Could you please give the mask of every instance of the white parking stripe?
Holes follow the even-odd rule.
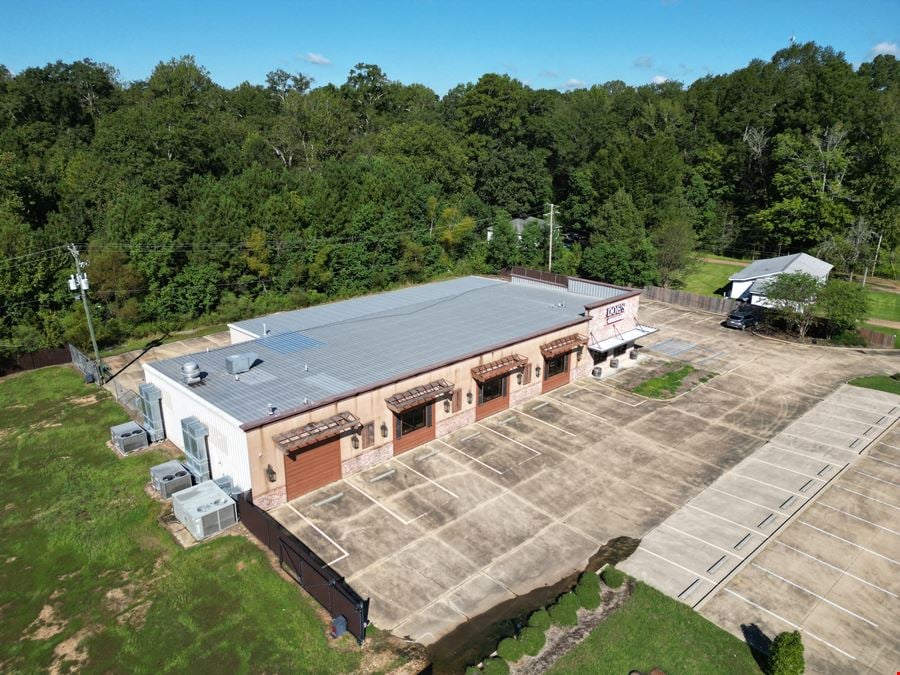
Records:
[[[834,464],[838,464],[835,462],[824,455],[818,455],[801,452],[796,450],[783,447],[777,444],[777,437],[776,437],[769,441],[768,445],[782,452],[785,452],[808,458],[817,461],[822,461]],[[843,451],[855,458],[858,454],[850,450],[845,450]],[[842,468],[847,466],[849,464],[845,462]]]
[[[381,502],[353,484],[349,480],[344,481],[351,487],[356,490],[386,512],[404,525],[408,525],[417,520],[425,515],[424,513],[411,519],[405,519],[386,506]]]
[[[685,506],[701,512],[713,517],[714,517],[742,528],[751,532],[759,532],[759,529],[747,526],[714,513],[708,511],[702,508],[696,506],[688,502]]]
[[[286,504],[302,519],[342,553],[342,555],[328,563],[326,563],[330,566],[343,559],[349,556],[349,553],[309,519],[299,511],[289,502]]]
[[[877,462],[891,466],[900,469],[900,464],[898,464],[884,460],[874,457],[870,455],[865,456],[865,459]]]
[[[729,588],[723,589],[730,594],[738,598],[748,604],[774,617],[792,627],[805,633],[814,639],[824,644],[835,651],[853,660],[857,660],[855,657],[833,644],[817,636],[798,625],[739,594]]]
[[[713,543],[691,534],[666,522],[662,522],[659,527],[664,527],[684,536],[688,537],[712,547],[739,559],[743,559],[743,557],[737,554],[732,550],[725,549]]]
[[[896,487],[900,487],[900,483],[884,479],[869,473],[854,468],[852,472],[860,474],[877,481],[889,484]]]
[[[511,412],[522,415],[535,420],[550,427],[568,435],[574,437],[578,435],[560,427],[554,424],[548,422],[537,417],[527,413],[521,410],[512,410]]]
[[[536,455],[542,455],[542,453],[521,442],[514,439],[498,431],[479,422],[477,425],[520,446],[528,450]]]
[[[897,510],[900,510],[898,506],[884,501],[866,494],[856,491],[852,490],[841,485],[835,485],[840,489],[850,493],[858,495],[865,498],[876,502]],[[850,483],[855,486],[857,484]]]
[[[419,472],[413,468],[407,465],[398,459],[394,458],[397,463],[423,478],[448,494],[455,498],[460,498],[455,493],[440,484],[432,479]]]
[[[883,559],[895,565],[900,566],[900,562],[889,557],[879,553],[834,534],[828,531],[801,520],[797,520],[798,523],[838,540],[864,551],[870,554]]]
[[[446,445],[455,451],[465,456],[471,460],[500,475],[504,475],[505,471],[501,471],[490,465],[480,460],[457,448],[445,441],[441,439],[436,439],[437,441],[442,443]]]
[[[823,565],[840,572],[844,575],[854,579],[862,583],[894,597],[899,597],[895,593],[853,574],[846,570],[825,561],[819,558],[787,544],[779,540],[775,540],[777,544],[794,551]]]
[[[577,411],[595,418],[603,422],[609,423],[608,419],[583,409],[577,406],[571,404],[567,402],[562,401],[556,398],[553,398],[553,401],[560,404],[573,409]]]
[[[715,585],[717,583],[715,580],[668,559],[663,556],[648,549],[644,543],[639,550],[658,558],[671,565],[679,568],[691,574],[701,578]]]
[[[715,491],[732,498],[746,503],[763,509],[767,511],[774,511],[776,507],[769,506],[758,503],[733,494],[715,487],[714,485],[710,485],[707,489]]]
[[[820,506],[843,514],[849,517],[871,525],[895,535],[900,536],[900,532],[894,530],[846,511],[818,501],[815,506]]]
[[[817,480],[819,480],[818,476],[808,474],[776,464],[755,457],[752,455],[748,457],[748,460],[769,465],[770,466],[792,473]]]
[[[847,451],[852,451],[856,449],[850,448],[850,443],[846,446],[839,446],[829,443],[817,438],[815,439],[811,439],[806,436],[791,433],[785,430],[781,431],[781,435],[787,436],[805,441],[810,441],[836,449]],[[871,441],[871,439],[859,437],[854,437],[857,439],[852,443],[855,443],[861,439]]]
[[[798,491],[795,491],[762,481],[737,471],[737,467],[735,467],[731,470],[732,474],[744,479],[774,488],[786,493],[802,497],[807,497],[807,495]],[[820,482],[824,482],[819,479],[816,479]]]
[[[878,624],[818,594],[813,591],[782,576],[754,562],[750,562],[751,566],[764,572],[775,578],[812,596],[825,603],[830,605],[843,612],[857,619],[870,625],[875,628],[878,628]]]

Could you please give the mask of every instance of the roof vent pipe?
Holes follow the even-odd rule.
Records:
[[[265,337],[268,333],[268,331],[267,326],[265,322],[263,322],[263,336]]]
[[[268,406],[268,410],[267,414],[271,416],[272,415],[274,415],[276,409],[275,405],[270,403]]]
[[[187,361],[181,365],[182,378],[183,382],[188,385],[198,384],[202,379],[199,365],[193,361]]]

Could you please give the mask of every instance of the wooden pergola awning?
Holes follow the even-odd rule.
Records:
[[[572,334],[567,336],[557,339],[545,344],[541,345],[540,349],[544,357],[549,359],[574,350],[577,348],[585,346],[588,342],[587,337],[577,334]]]
[[[292,430],[273,436],[276,446],[286,455],[314,444],[339,436],[347,431],[359,428],[361,424],[357,417],[347,412],[343,412],[317,422],[312,422]]]
[[[396,394],[386,399],[387,408],[396,413],[400,413],[412,408],[420,406],[452,393],[455,386],[444,379],[440,379]]]
[[[523,367],[528,363],[528,359],[525,355],[514,354],[491,362],[474,367],[471,371],[473,379],[481,383],[507,374]]]

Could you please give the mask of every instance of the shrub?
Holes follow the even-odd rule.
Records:
[[[615,589],[620,587],[624,583],[625,577],[624,573],[609,565],[602,573],[602,581],[610,588]]]
[[[561,626],[572,626],[577,625],[578,621],[577,616],[577,610],[579,606],[579,602],[574,593],[570,593],[563,594],[549,610],[549,614],[554,624]]]
[[[774,640],[768,663],[768,672],[772,675],[802,675],[805,669],[804,656],[804,649],[799,631],[779,633]]]
[[[482,671],[485,675],[508,675],[509,671],[509,666],[502,658],[490,658],[485,660],[484,659]]]
[[[481,669],[476,666],[470,666],[466,668],[464,675],[481,675],[482,672]]]
[[[600,594],[600,585],[599,580],[596,574],[589,572],[582,574],[576,587],[575,592],[582,607],[589,610],[595,609],[599,606],[601,601]]]
[[[524,653],[523,646],[515,637],[508,637],[500,641],[497,650],[500,657],[507,661],[512,662],[518,661]]]
[[[543,630],[537,627],[526,627],[520,634],[518,639],[525,653],[531,656],[535,656],[540,652],[544,645],[546,640],[545,635]]]
[[[543,630],[545,630],[551,626],[551,619],[549,614],[546,609],[538,609],[529,616],[528,622],[528,626],[534,627]]]

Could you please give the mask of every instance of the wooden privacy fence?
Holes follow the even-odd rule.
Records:
[[[879,348],[893,349],[895,346],[896,335],[883,333],[864,327],[859,327],[859,334],[865,339],[868,347]]]
[[[53,365],[68,363],[71,359],[68,349],[64,348],[46,348],[31,352],[21,354],[0,360],[0,376],[16,372],[31,370]]]
[[[369,603],[369,599],[363,599],[339,574],[320,558],[307,546],[269,514],[252,503],[252,494],[248,490],[237,498],[238,513],[241,521],[251,533],[277,556],[283,569],[331,614],[332,618],[343,616],[347,623],[347,630],[356,637],[360,645],[365,640]]]
[[[739,303],[735,300],[730,298],[700,295],[675,289],[652,286],[648,286],[643,289],[643,295],[647,299],[685,307],[691,309],[726,315],[730,313]]]

